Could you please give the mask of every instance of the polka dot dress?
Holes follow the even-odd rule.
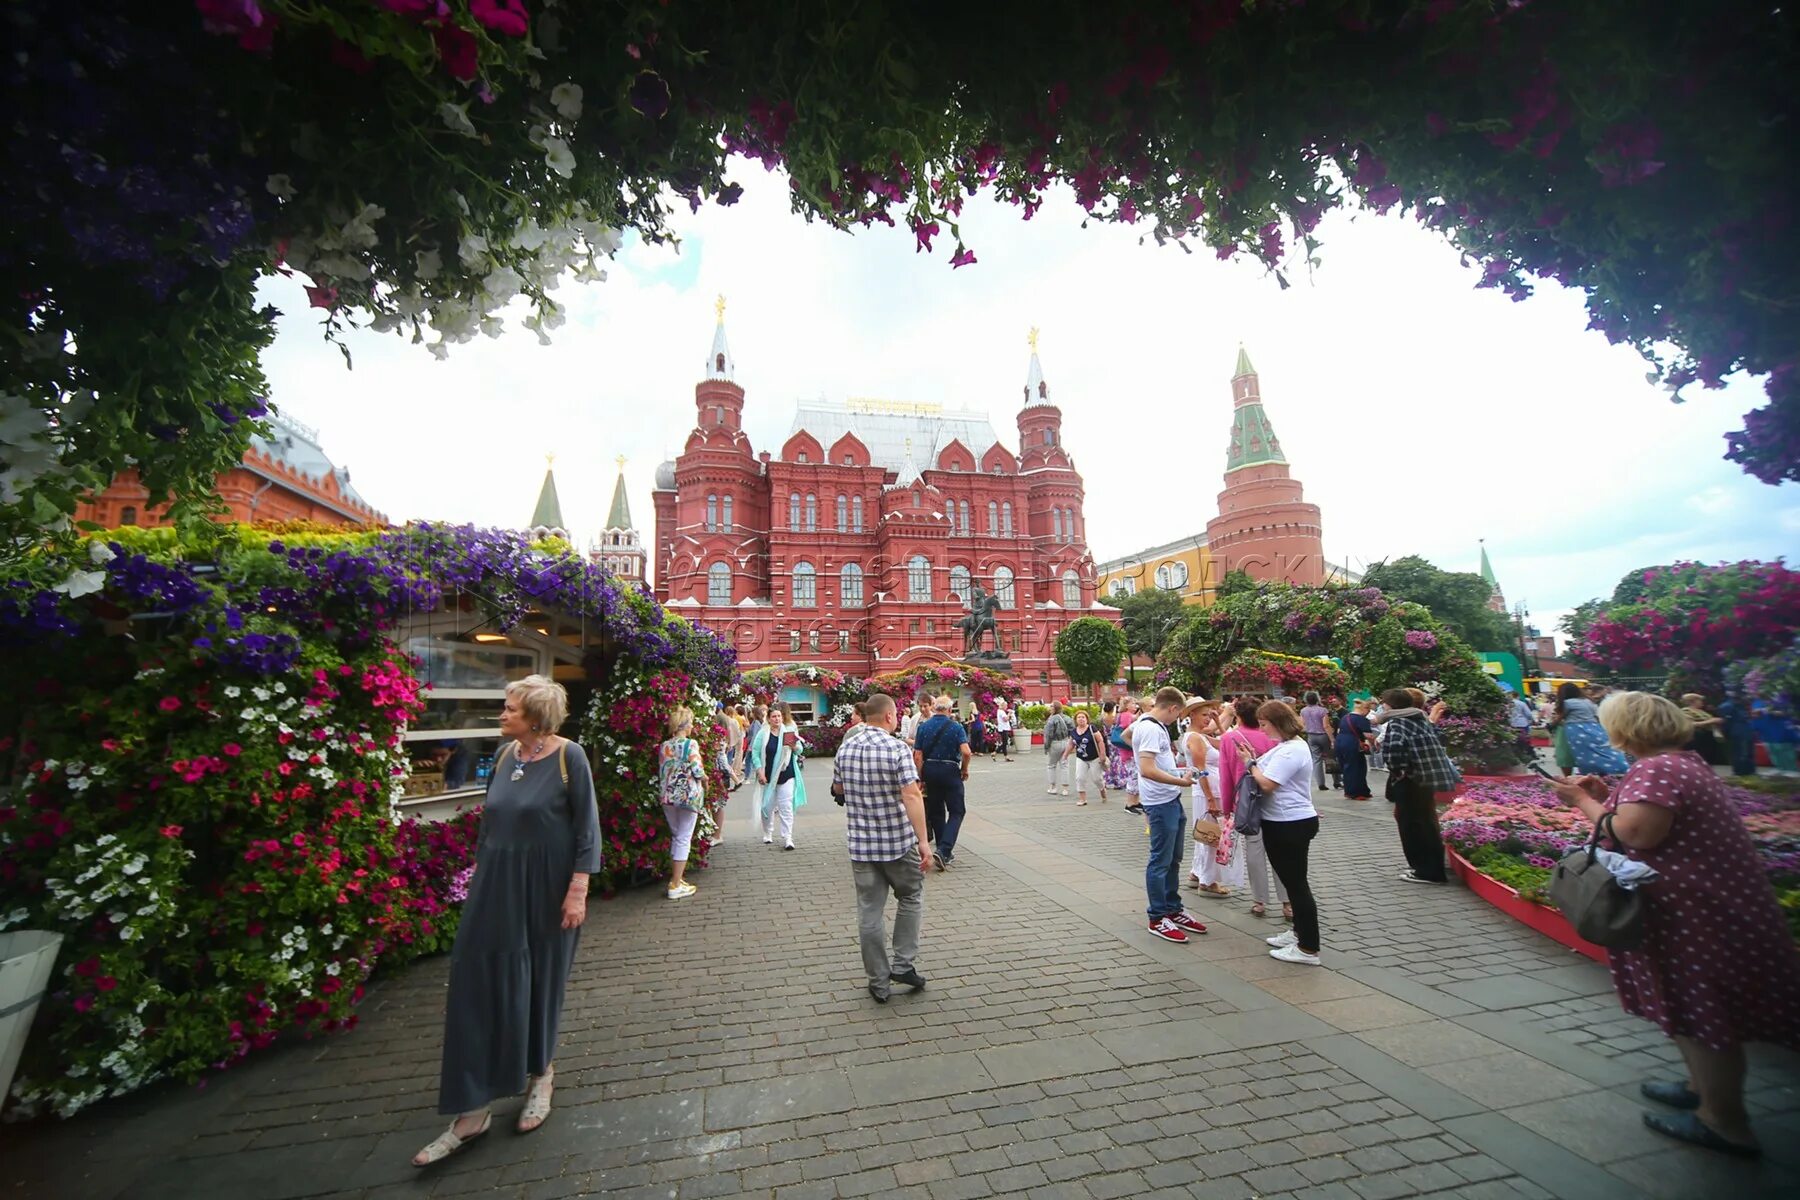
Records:
[[[1800,959],[1755,846],[1726,797],[1721,782],[1698,755],[1682,751],[1639,759],[1609,797],[1608,808],[1642,802],[1670,809],[1675,814],[1668,837],[1657,847],[1629,853],[1659,871],[1663,878],[1644,890],[1646,939],[1639,950],[1610,952],[1612,976],[1624,1009],[1654,1022],[1668,1035],[1690,1037],[1712,1050],[1758,1040],[1800,1050]]]

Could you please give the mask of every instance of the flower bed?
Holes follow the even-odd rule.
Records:
[[[1551,908],[1546,889],[1556,860],[1588,841],[1592,826],[1581,813],[1562,804],[1544,780],[1532,778],[1467,780],[1463,792],[1443,815],[1442,830],[1446,843],[1467,869],[1516,892],[1518,902],[1548,910],[1559,922],[1562,917]],[[1800,797],[1769,797],[1727,784],[1726,792],[1756,844],[1796,939],[1800,942]],[[1507,911],[1542,930],[1537,914],[1523,916],[1509,907]]]

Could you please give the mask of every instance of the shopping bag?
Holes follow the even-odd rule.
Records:
[[[1219,859],[1218,883],[1229,888],[1240,889],[1248,886],[1248,874],[1245,856],[1244,839],[1231,828],[1231,817],[1226,817],[1226,833],[1221,839],[1220,852],[1224,853],[1229,846],[1229,859]]]

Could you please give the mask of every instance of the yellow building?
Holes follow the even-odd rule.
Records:
[[[1185,604],[1211,604],[1226,569],[1208,550],[1206,533],[1202,532],[1096,565],[1097,595],[1104,600],[1153,588],[1177,591]],[[1361,573],[1327,560],[1324,566],[1325,584],[1355,584],[1361,582]]]
[[[1097,565],[1098,595],[1103,598],[1112,598],[1154,588],[1179,592],[1185,604],[1209,604],[1221,579],[1213,576],[1214,561],[1207,550],[1205,533],[1200,533]]]

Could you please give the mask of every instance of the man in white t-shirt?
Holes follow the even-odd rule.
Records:
[[[1147,913],[1150,933],[1166,941],[1186,943],[1190,934],[1205,934],[1206,926],[1183,909],[1180,890],[1183,838],[1186,832],[1186,815],[1181,800],[1183,789],[1192,781],[1192,769],[1177,767],[1168,726],[1177,719],[1186,700],[1182,692],[1174,687],[1164,687],[1155,694],[1152,707],[1131,727],[1130,740],[1138,764],[1139,796],[1151,839],[1146,873]]]
[[[1006,763],[1011,761],[1012,732],[1014,727],[1014,715],[1004,701],[997,701],[994,721],[995,741],[993,759],[997,760],[1004,753]]]

